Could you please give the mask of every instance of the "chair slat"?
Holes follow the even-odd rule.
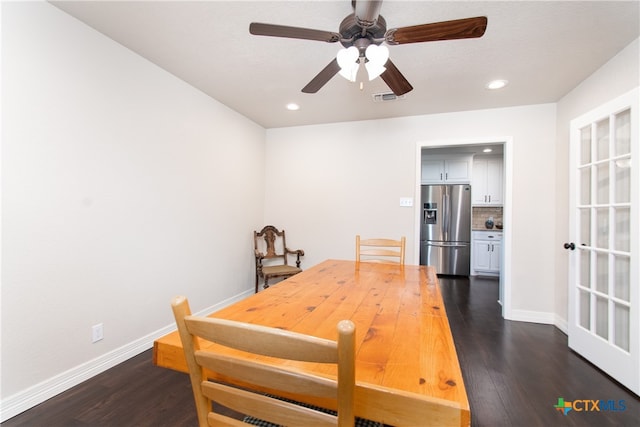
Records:
[[[208,415],[209,426],[222,427],[249,427],[246,423],[211,411]]]
[[[404,265],[405,261],[405,253],[406,239],[404,236],[399,240],[383,238],[361,239],[360,235],[356,235],[356,262],[379,262],[399,264]]]
[[[224,355],[217,354],[210,351],[197,351],[195,355],[198,364],[210,370],[221,374],[226,377],[231,377],[257,386],[273,388],[287,392],[311,395],[326,398],[335,399],[337,394],[337,386],[336,382],[326,378],[305,374],[301,374],[297,371],[255,361],[248,361]]]
[[[241,413],[248,413],[257,418],[276,424],[294,427],[337,427],[337,416],[318,411],[313,409],[264,395],[254,393],[222,384],[209,382],[202,383],[204,395],[215,400],[222,405]]]
[[[185,319],[188,329],[191,334],[199,336],[207,340],[229,347],[266,356],[296,360],[324,363],[337,363],[337,343],[333,341],[274,328],[265,327],[260,325],[250,324],[223,319],[190,316]]]

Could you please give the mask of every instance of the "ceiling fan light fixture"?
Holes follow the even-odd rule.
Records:
[[[358,63],[353,66],[348,68],[344,68],[338,73],[346,79],[351,82],[355,82],[356,80],[357,73],[358,67]]]
[[[368,61],[364,64],[367,71],[370,81],[381,75],[386,69],[384,65],[385,65],[389,58],[389,49],[385,46],[380,46],[372,44],[366,48],[365,55]]]
[[[359,56],[359,52],[357,48],[352,46],[347,49],[341,49],[338,53],[336,57],[338,64],[340,68],[339,74],[348,80],[352,82],[356,82],[356,77],[359,65],[358,60]]]
[[[389,58],[389,49],[385,46],[379,46],[374,44],[370,44],[365,51],[365,56],[369,61],[382,66],[386,63]]]
[[[367,71],[369,79],[369,81],[373,80],[382,74],[386,69],[385,67],[374,63],[368,62],[364,64]]]

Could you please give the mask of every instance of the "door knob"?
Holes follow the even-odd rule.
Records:
[[[572,241],[571,243],[565,243],[564,246],[565,249],[575,250],[575,245]]]

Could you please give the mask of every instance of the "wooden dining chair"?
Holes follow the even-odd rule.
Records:
[[[356,262],[364,261],[369,262],[392,263],[403,265],[405,264],[405,249],[406,239],[403,235],[400,240],[396,240],[384,238],[361,239],[360,235],[356,235]]]
[[[192,316],[187,299],[183,296],[177,296],[171,303],[187,362],[200,426],[247,426],[238,420],[213,411],[212,401],[239,412],[273,424],[304,427],[313,425],[348,427],[354,426],[355,352],[355,326],[349,319],[338,322],[336,341],[253,324],[215,318]],[[335,364],[337,368],[337,379],[332,379],[314,375],[280,365],[258,361],[254,355],[268,356],[288,360]],[[280,391],[284,393],[330,399],[338,407],[336,415],[280,399],[273,396],[251,391],[251,387]],[[238,383],[244,385],[242,389],[210,380],[205,376],[205,369],[225,378],[225,382]],[[201,348],[201,340],[209,341],[238,351],[229,352]]]
[[[262,277],[264,281],[263,286],[264,290],[269,287],[268,281],[273,278],[288,278],[302,271],[300,267],[301,261],[300,257],[305,255],[302,249],[292,250],[287,247],[286,240],[285,230],[280,231],[275,227],[271,225],[267,225],[260,231],[254,231],[255,279],[255,291],[257,294],[259,287],[259,278]],[[289,265],[289,256],[296,256],[296,266]]]

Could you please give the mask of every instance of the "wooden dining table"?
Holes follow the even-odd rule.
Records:
[[[357,416],[396,426],[469,426],[471,415],[467,396],[435,269],[429,266],[401,265],[335,260],[327,260],[267,289],[215,312],[210,317],[223,318],[280,328],[330,339],[337,339],[336,325],[340,320],[349,319],[356,324],[356,374],[355,411]],[[175,332],[154,341],[153,360],[157,366],[188,372],[179,335]],[[309,364],[281,361],[291,367],[335,378],[335,367],[322,364]],[[306,401],[311,404],[330,405],[326,402]],[[305,401],[304,396],[284,396]],[[204,348],[214,344],[202,342]]]

